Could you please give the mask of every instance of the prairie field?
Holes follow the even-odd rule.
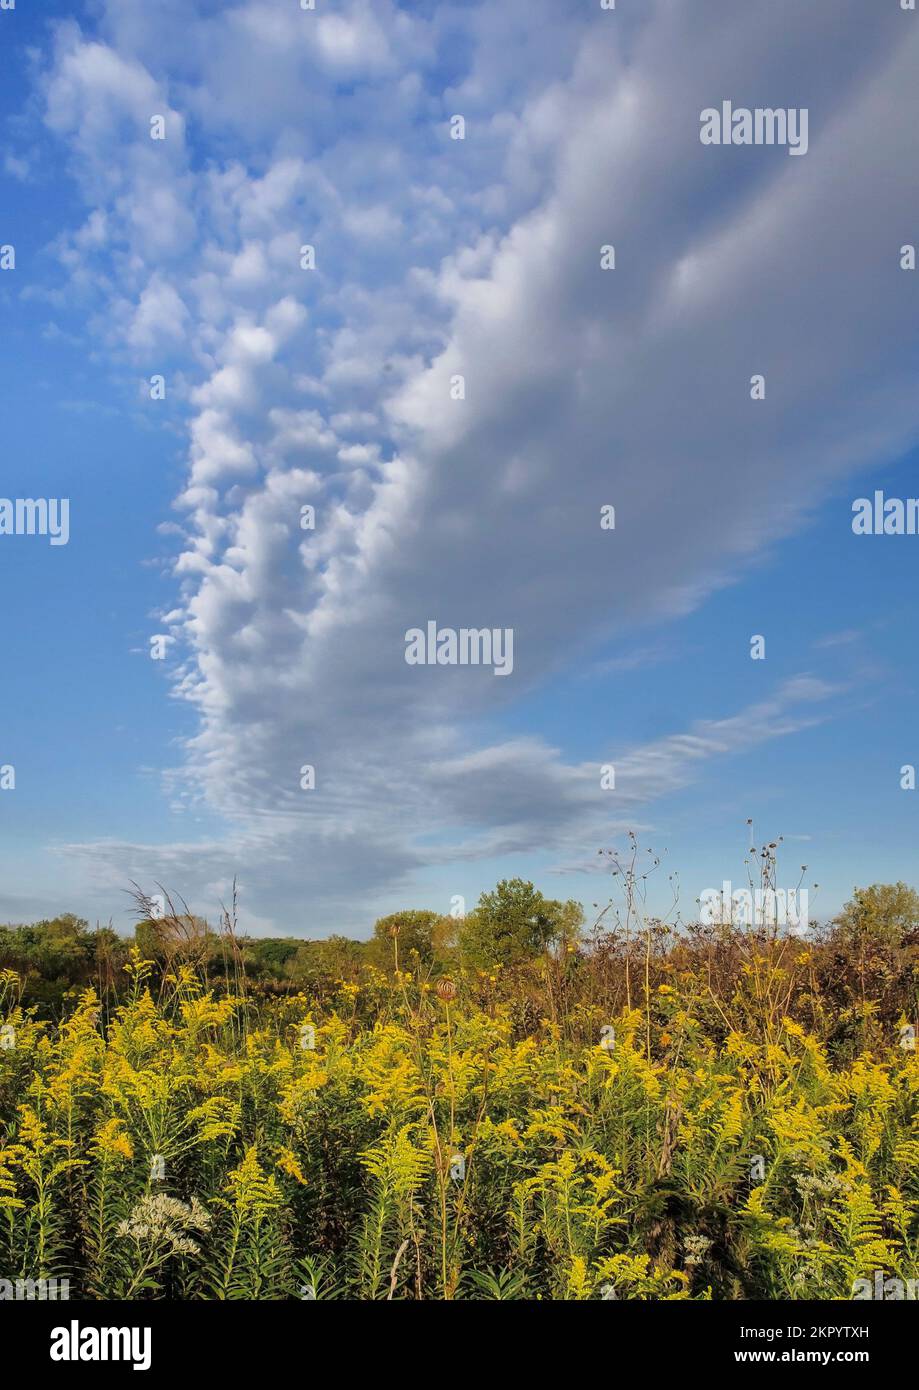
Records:
[[[676,931],[657,921],[558,941],[526,960],[475,967],[448,945],[432,956],[407,944],[423,913],[388,919],[363,955],[335,942],[301,978],[258,976],[249,946],[229,929],[200,941],[187,929],[164,954],[128,943],[121,962],[67,990],[59,1008],[29,1000],[29,972],[5,968],[0,978],[0,1270],[10,1278],[67,1278],[73,1297],[96,1299],[342,1299],[699,1300],[852,1298],[859,1279],[919,1277],[919,1059],[908,1041],[916,1011],[917,933],[876,919],[866,897],[847,920],[809,940],[724,924]]]

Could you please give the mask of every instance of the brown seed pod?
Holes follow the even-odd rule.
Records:
[[[452,979],[446,977],[437,982],[436,990],[438,997],[447,1002],[451,1001],[456,998],[457,991],[456,986]]]

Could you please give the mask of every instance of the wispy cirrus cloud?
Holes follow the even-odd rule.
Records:
[[[599,751],[615,766],[615,797],[603,786],[598,762],[573,763],[539,737],[522,737],[464,752],[432,751],[411,769],[393,798],[391,767],[368,765],[364,797],[356,797],[353,783],[340,795],[309,802],[309,811],[267,812],[244,828],[218,840],[153,846],[113,840],[64,846],[63,855],[88,865],[115,890],[131,879],[187,885],[199,902],[227,899],[232,878],[242,865],[246,889],[256,902],[270,900],[287,922],[296,922],[303,909],[304,885],[315,881],[318,867],[303,856],[305,847],[322,858],[321,872],[326,888],[319,910],[321,926],[327,931],[354,909],[355,880],[371,882],[379,892],[410,891],[412,875],[433,865],[455,865],[531,853],[535,846],[549,846],[562,857],[551,871],[561,874],[592,871],[594,865],[583,849],[643,826],[647,807],[692,784],[707,765],[814,727],[827,719],[842,688],[805,674],[782,684],[771,696],[730,717],[700,722],[688,730],[633,748],[611,745]]]

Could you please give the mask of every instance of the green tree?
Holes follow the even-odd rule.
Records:
[[[906,938],[919,930],[919,893],[901,882],[894,884],[875,884],[865,889],[856,889],[853,896],[833,923],[840,944],[851,950],[877,946],[894,948],[907,944]]]
[[[397,949],[400,968],[429,967],[448,953],[456,933],[457,923],[451,918],[429,910],[414,909],[398,911],[380,919],[375,923],[373,936],[369,946],[369,958],[379,967],[387,969],[394,965]]]
[[[516,878],[501,881],[493,892],[482,894],[476,907],[461,923],[459,943],[462,963],[485,969],[498,964],[513,965],[532,959],[556,943],[575,938],[584,918],[578,903],[546,899],[532,883]]]
[[[338,935],[333,935],[327,938],[302,940],[294,956],[286,963],[285,970],[291,980],[303,987],[329,988],[338,980],[359,980],[366,957],[367,943]]]

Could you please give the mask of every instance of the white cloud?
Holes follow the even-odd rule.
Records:
[[[131,347],[138,350],[155,352],[163,346],[170,346],[182,340],[188,317],[188,311],[180,296],[172,286],[155,273],[141,294],[137,305],[130,313],[130,322],[125,334],[126,340]]]
[[[49,127],[71,145],[100,236],[74,237],[68,251],[91,274],[102,254],[124,346],[141,358],[168,343],[196,376],[175,632],[188,646],[176,687],[201,715],[182,777],[236,828],[222,845],[149,851],[147,860],[209,881],[271,844],[264,870],[248,870],[258,912],[284,917],[307,891],[317,915],[433,862],[543,846],[568,853],[596,824],[589,769],[568,764],[534,735],[491,746],[477,726],[599,638],[688,611],[797,525],[844,472],[914,441],[919,418],[910,372],[911,309],[890,266],[890,227],[916,225],[916,194],[885,167],[910,156],[907,106],[919,43],[894,14],[866,21],[857,0],[802,7],[787,0],[721,24],[711,0],[669,0],[616,27],[606,12],[568,18],[551,4],[414,11],[352,2],[327,17],[248,2],[217,18],[201,3],[154,27],[135,0],[106,5],[103,46],[62,25],[46,86]],[[832,693],[802,681],[752,709],[624,756],[625,804],[642,805],[680,784],[696,763],[744,748],[747,724],[774,738],[807,725],[793,707]],[[750,91],[814,108],[808,157],[700,146],[697,113],[715,99]],[[486,670],[408,668],[403,659],[403,632],[431,618],[454,625],[514,627],[515,680],[496,682]],[[168,98],[175,136],[153,149],[141,118]],[[860,22],[863,42],[829,53],[814,9],[836,28]],[[102,845],[79,852],[141,871],[143,847]],[[445,122],[458,109],[468,114],[467,140],[449,141]],[[317,765],[317,794],[299,791],[299,766]],[[767,401],[750,402],[750,374],[766,374]],[[317,246],[317,270],[299,269],[301,243]],[[616,505],[617,531],[600,531],[600,506]],[[317,507],[316,533],[299,529],[303,503]],[[190,157],[184,131],[190,128],[212,158]],[[603,244],[616,244],[617,271],[600,270]],[[465,376],[466,400],[450,399],[454,375]]]
[[[7,153],[4,158],[4,172],[11,177],[23,182],[27,182],[31,175],[31,166],[28,159],[20,157]]]

